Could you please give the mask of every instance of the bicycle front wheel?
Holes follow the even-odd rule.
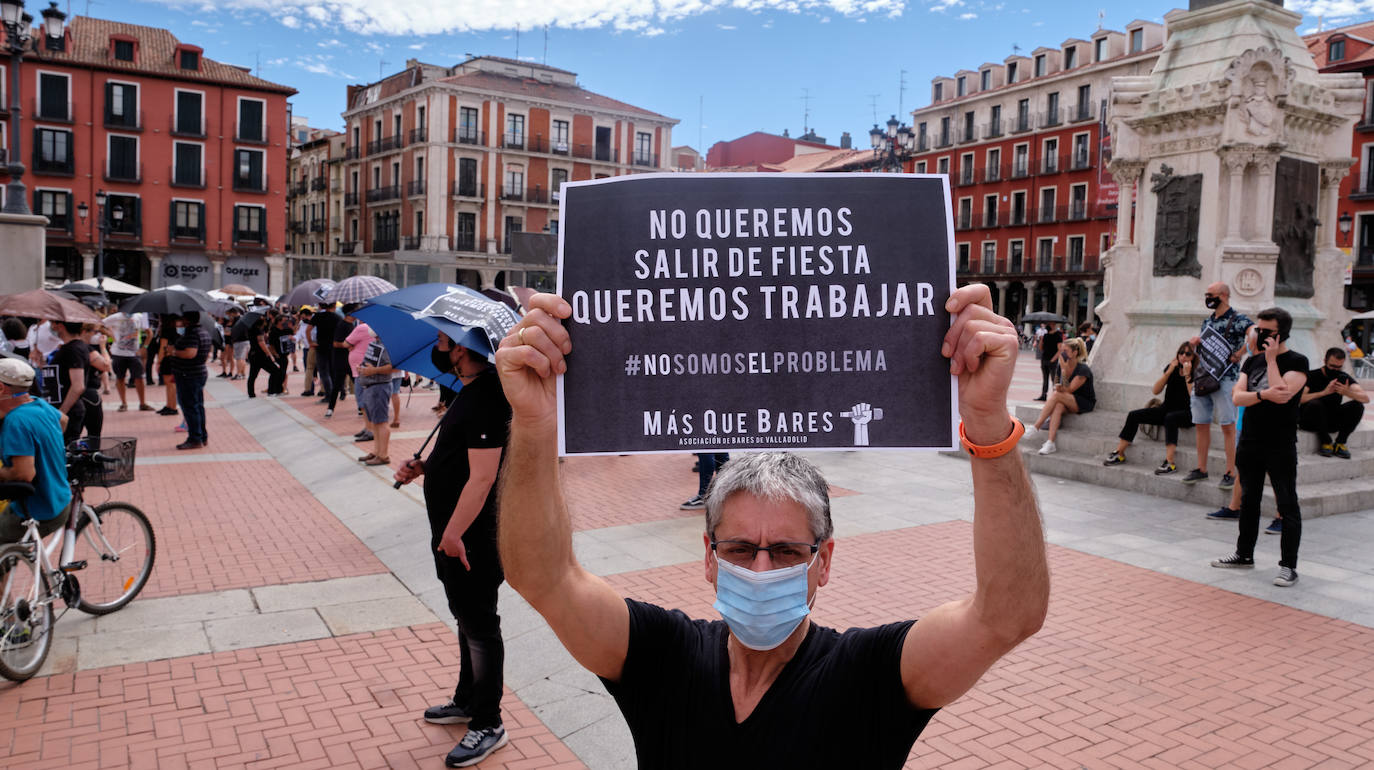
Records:
[[[143,589],[152,571],[155,555],[155,537],[147,516],[129,503],[109,502],[93,508],[94,517],[84,515],[77,527],[74,562],[85,561],[85,566],[77,572],[80,588],[80,598],[76,608],[89,614],[100,615],[111,613],[125,606]]]
[[[52,598],[47,591],[47,582],[41,572],[31,548],[17,543],[0,548],[0,676],[21,682],[31,678],[41,667],[51,646],[54,617]]]

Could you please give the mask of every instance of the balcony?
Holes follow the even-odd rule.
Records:
[[[644,153],[636,151],[633,155],[632,160],[632,165],[650,167],[657,167],[659,164],[659,155],[650,153]]]
[[[607,146],[602,146],[583,144],[576,144],[570,150],[573,157],[612,163],[619,163],[618,149]]]
[[[400,243],[399,238],[393,237],[383,237],[379,238],[374,238],[371,244],[371,253],[392,252],[397,251]]]
[[[1059,173],[1063,168],[1060,158],[1056,153],[1042,158],[1040,173],[1042,175],[1051,175]]]
[[[971,166],[962,166],[956,183],[960,186],[968,186],[976,183],[978,176],[977,170]]]
[[[916,152],[925,152],[931,149],[930,139],[926,134],[921,134],[917,140]]]
[[[203,171],[199,168],[181,168],[169,167],[170,186],[182,188],[202,189],[206,187]]]
[[[30,103],[30,113],[38,121],[74,124],[74,112],[72,102],[69,101],[45,104],[34,98]],[[6,83],[6,93],[8,99],[8,89],[9,83]]]
[[[1073,154],[1071,160],[1071,170],[1075,171],[1088,169],[1092,167],[1092,156],[1090,152],[1082,151]]]
[[[304,179],[288,184],[286,193],[288,197],[294,197],[306,195],[307,183]]]
[[[963,144],[975,142],[979,139],[977,129],[973,126],[966,126],[959,136],[959,143]]]
[[[139,213],[135,210],[132,214],[128,213],[121,219],[110,218],[106,236],[116,239],[130,239],[141,240],[141,219]]]
[[[114,164],[107,161],[104,170],[103,179],[108,182],[141,183],[143,176],[143,165],[127,163]]]
[[[407,236],[401,239],[401,249],[414,251],[420,249],[421,240],[421,236]]]
[[[526,191],[525,200],[527,202],[539,204],[545,204],[549,203],[549,196],[548,191],[537,186]]]
[[[485,198],[485,184],[479,184],[471,180],[460,180],[453,183],[452,188],[452,195],[460,197],[475,198]]]
[[[1011,133],[1024,133],[1032,130],[1034,124],[1029,114],[1021,114],[1012,122],[1011,129]]]
[[[288,222],[288,233],[295,234],[305,234],[307,230],[306,222],[302,220],[292,220]]]
[[[999,227],[997,211],[993,210],[990,211],[985,211],[982,218],[982,227],[986,229]]]
[[[310,180],[310,190],[315,191],[322,191],[327,189],[329,183],[327,177],[322,176],[318,176]]]
[[[357,241],[341,241],[338,246],[339,255],[352,255],[355,253],[358,243]]]
[[[1046,111],[1041,116],[1040,128],[1046,128],[1055,127],[1063,124],[1064,121],[1063,110],[1058,108]]]
[[[1013,163],[1011,169],[1011,179],[1017,179],[1024,178],[1029,176],[1029,164],[1024,158]]]
[[[1002,166],[999,163],[985,167],[982,179],[983,183],[993,183],[1001,181],[1004,177]]]
[[[1067,221],[1080,221],[1088,219],[1089,215],[1089,207],[1085,201],[1078,201],[1070,204],[1065,213],[1065,217]]]
[[[427,128],[422,126],[410,130],[408,137],[409,144],[418,144],[427,142]]]
[[[104,114],[104,128],[116,130],[142,132],[144,124],[144,113],[140,110],[131,114],[115,115],[108,108]]]
[[[948,148],[952,143],[950,135],[946,133],[942,133],[939,138],[935,146],[938,149]]]
[[[1006,226],[1023,226],[1028,223],[1030,216],[1029,210],[1023,208],[1019,210],[1014,209],[1003,216],[1005,220],[1003,224]]]
[[[504,201],[523,201],[525,191],[520,188],[507,186],[501,189],[500,199]]]
[[[394,135],[367,142],[367,155],[373,155],[397,150],[405,146],[402,135]]]
[[[314,218],[310,220],[309,229],[310,233],[319,233],[327,231],[325,218]]]
[[[484,146],[487,144],[485,132],[466,126],[458,126],[455,130],[455,137],[454,141],[459,144],[477,145]]]
[[[170,115],[169,120],[169,131],[173,136],[180,137],[204,139],[207,132],[203,116],[182,116]]]
[[[555,138],[549,151],[553,154],[565,156],[570,155],[571,149],[566,136]]]
[[[501,147],[507,149],[512,149],[523,150],[525,147],[525,137],[523,133],[507,133],[502,136]]]
[[[453,250],[458,251],[476,251],[476,243],[475,234],[471,232],[460,232],[453,238],[452,245]]]
[[[348,192],[344,194],[344,203],[345,207],[355,207],[359,205],[359,194],[356,192]]]
[[[999,120],[990,122],[985,125],[983,135],[987,138],[993,138],[1003,136],[1003,128],[1002,121]]]
[[[372,203],[396,200],[401,197],[401,189],[400,185],[392,185],[369,189],[366,193],[366,202]]]
[[[266,126],[244,126],[240,125],[236,126],[235,141],[239,143],[247,143],[265,145],[269,143],[270,132],[270,128]]]
[[[1085,102],[1077,105],[1070,115],[1069,121],[1074,123],[1094,120],[1097,116],[1097,105],[1092,102]]]
[[[236,227],[233,232],[234,244],[239,246],[258,247],[265,247],[267,242],[265,230],[261,229],[241,229]]]
[[[1056,207],[1053,205],[1042,205],[1036,212],[1038,216],[1032,218],[1037,223],[1051,223],[1056,221]]]
[[[268,188],[268,179],[266,173],[257,179],[251,177],[246,179],[241,176],[236,174],[234,177],[233,188],[236,191],[247,192],[266,193]]]
[[[344,161],[358,160],[361,156],[361,148],[358,146],[346,146],[344,153]]]
[[[406,193],[407,197],[421,196],[426,193],[426,180],[421,179],[411,181],[406,184]]]
[[[169,237],[171,241],[186,243],[204,243],[204,230],[203,223],[197,227],[191,227],[187,226],[179,227],[173,221],[169,228]]]
[[[968,211],[961,211],[957,217],[955,223],[956,230],[966,231],[972,229],[972,214]]]

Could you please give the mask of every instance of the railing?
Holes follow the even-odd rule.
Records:
[[[1033,217],[1034,221],[1041,223],[1047,223],[1055,221],[1056,206],[1042,206],[1036,210],[1037,216]]]
[[[420,250],[421,236],[405,236],[401,242],[401,249],[408,250]]]
[[[632,156],[632,165],[651,167],[657,167],[659,163],[658,154],[636,152]]]
[[[1042,157],[1040,173],[1043,175],[1050,175],[1059,173],[1064,168],[1057,153],[1048,156]]]
[[[985,210],[983,214],[983,228],[993,228],[998,227],[998,216],[996,210]]]
[[[978,175],[976,169],[971,166],[961,166],[957,184],[960,186],[966,186],[975,184]]]
[[[476,251],[476,244],[475,233],[460,233],[453,237],[452,245],[454,250],[459,251]]]
[[[956,230],[968,230],[972,229],[972,216],[971,212],[961,211],[957,217],[955,225]]]
[[[1023,133],[1032,130],[1034,122],[1028,112],[1026,115],[1018,115],[1011,123],[1011,133]]]
[[[36,119],[41,121],[67,123],[74,123],[74,114],[72,102],[68,101],[46,107],[36,98],[30,101],[30,113]]]
[[[128,131],[142,131],[144,124],[144,114],[142,110],[138,110],[134,114],[114,115],[108,108],[104,115],[104,128]]]
[[[501,147],[508,149],[524,149],[525,143],[525,138],[523,133],[507,133],[502,135],[502,140]]]
[[[519,188],[503,187],[500,194],[501,200],[522,201],[524,198],[524,190]]]
[[[367,142],[367,155],[372,155],[391,151],[399,149],[405,146],[404,138],[400,134],[378,139]]]
[[[401,190],[400,185],[391,185],[367,190],[366,195],[366,200],[370,203],[394,200],[401,198]]]
[[[70,143],[71,137],[69,136],[66,156],[65,160],[46,160],[42,158],[41,145],[35,141],[33,153],[33,172],[38,173],[70,175],[74,175],[74,161]]]
[[[326,222],[324,218],[312,218],[310,221],[309,228],[310,232],[315,233],[326,232]]]
[[[1079,103],[1070,116],[1070,122],[1081,122],[1095,119],[1097,114],[1097,103],[1091,102]]]
[[[141,239],[141,218],[137,215],[126,214],[123,218],[117,220],[110,216],[109,226],[106,232],[108,236],[119,238],[132,238]]]
[[[355,207],[359,205],[359,194],[356,192],[348,192],[344,194],[344,203],[345,207]]]
[[[1084,170],[1092,167],[1092,152],[1084,152],[1072,153],[1071,164],[1071,170]]]
[[[1003,172],[1001,164],[993,164],[984,168],[983,181],[986,183],[1000,182],[1003,178]]]
[[[566,156],[570,154],[570,146],[565,136],[563,139],[555,139],[552,143],[550,150],[551,153],[554,154]]]
[[[270,126],[256,127],[250,127],[250,133],[244,134],[244,126],[236,126],[235,141],[241,143],[268,144],[271,131]]]
[[[942,133],[939,138],[936,144],[936,149],[941,149],[949,147],[952,143],[951,138],[948,133]]]
[[[455,181],[452,185],[452,195],[462,197],[485,198],[485,184],[479,184],[475,182],[460,181]]]
[[[931,149],[930,138],[926,135],[920,135],[917,140],[917,145],[916,152],[925,152]]]
[[[1066,217],[1067,221],[1079,221],[1087,219],[1089,210],[1086,202],[1073,202],[1067,206]]]
[[[344,161],[356,160],[361,157],[361,148],[358,146],[346,146],[344,153]]]
[[[111,163],[107,160],[104,170],[103,177],[106,182],[118,182],[141,183],[143,176],[143,164],[140,163],[130,168],[118,169],[113,167]]]
[[[204,230],[203,226],[193,227],[177,227],[173,221],[169,228],[169,236],[171,240],[178,241],[193,241],[204,242]]]
[[[1062,108],[1057,108],[1052,110],[1047,111],[1041,115],[1040,127],[1044,128],[1057,126],[1062,124],[1064,116]]]
[[[609,147],[599,147],[595,145],[577,144],[570,149],[573,157],[613,163],[619,163],[618,149]]]
[[[395,251],[398,250],[399,242],[399,238],[387,237],[381,238],[373,238],[371,252],[375,253]]]
[[[976,126],[965,126],[961,132],[960,130],[959,141],[961,144],[974,142],[978,140],[978,132]]]
[[[408,182],[406,186],[406,196],[417,196],[426,194],[426,180],[421,179]]]
[[[288,222],[288,233],[299,234],[304,234],[306,231],[306,223],[302,220],[292,220]]]
[[[287,191],[288,197],[304,196],[307,189],[307,183],[304,179],[288,184]]]
[[[991,121],[985,125],[984,132],[984,137],[991,138],[1003,136],[1003,127],[1001,119],[995,121]]]
[[[486,136],[484,131],[462,126],[455,127],[455,142],[460,144],[479,145],[486,146]]]
[[[174,187],[202,189],[206,186],[203,170],[199,168],[183,169],[178,170],[174,165],[169,170],[170,185]]]
[[[234,242],[237,244],[250,244],[265,245],[267,240],[265,231],[261,229],[251,230],[243,230],[236,227],[234,230]]]
[[[410,130],[408,137],[409,144],[415,144],[427,142],[427,128],[422,126]]]
[[[265,193],[268,188],[268,177],[265,172],[259,180],[247,179],[242,179],[238,174],[234,174],[233,189],[237,191]]]
[[[541,204],[547,204],[549,201],[548,191],[538,187],[527,189],[525,197],[526,202]]]
[[[1021,162],[1013,162],[1011,165],[1011,178],[1016,179],[1023,178],[1029,175],[1029,162],[1023,159]]]
[[[329,182],[328,178],[324,176],[318,176],[310,180],[310,190],[315,191],[322,191],[327,189]]]
[[[190,120],[182,121],[175,115],[169,115],[169,132],[174,136],[192,138],[205,138],[206,134],[206,128],[204,116],[201,116],[196,122],[195,126],[188,125]]]
[[[358,243],[357,241],[341,241],[338,246],[339,253],[342,255],[352,255],[355,253]]]

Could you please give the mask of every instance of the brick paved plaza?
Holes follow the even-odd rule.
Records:
[[[240,384],[212,378],[207,394],[210,443],[206,453],[175,452],[177,418],[109,411],[105,433],[139,437],[138,481],[109,491],[149,513],[158,537],[157,567],[144,593],[125,610],[99,619],[72,612],[60,619],[46,671],[23,685],[0,683],[0,767],[437,768],[465,728],[428,725],[419,718],[424,707],[447,698],[457,673],[457,647],[427,551],[429,536],[418,489],[392,490],[388,470],[360,467],[351,434],[362,425],[349,399],[327,420],[313,398],[246,399]],[[1374,764],[1374,510],[1310,520],[1304,529],[1302,582],[1290,590],[1270,586],[1278,538],[1261,540],[1255,572],[1213,571],[1206,562],[1231,551],[1235,525],[1206,521],[1199,506],[1036,476],[1050,542],[1053,593],[1046,628],[998,664],[971,693],[936,716],[913,750],[907,767],[1356,768]],[[870,625],[915,616],[972,590],[971,486],[965,460],[933,454],[833,452],[813,455],[831,481],[838,542],[832,581],[819,595],[814,618],[829,626]],[[571,458],[562,465],[582,562],[627,594],[715,618],[702,564],[701,517],[676,508],[696,491],[690,455]],[[628,731],[598,681],[573,663],[541,620],[511,591],[502,589],[503,630],[508,642],[504,719],[513,740],[481,768],[634,767]],[[408,394],[392,456],[394,464],[417,449],[432,425],[433,392]],[[1035,363],[1023,355],[1011,399],[1026,402],[1039,388]]]

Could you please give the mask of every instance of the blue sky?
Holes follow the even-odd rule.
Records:
[[[375,81],[380,71],[397,72],[408,58],[450,66],[469,54],[509,56],[518,57],[544,62],[547,24],[547,64],[576,72],[584,88],[679,119],[673,142],[701,148],[754,131],[802,133],[804,121],[833,144],[847,130],[861,147],[874,120],[928,103],[930,78],[1006,57],[1016,44],[1024,52],[1091,34],[1099,25],[1118,30],[1135,18],[1161,21],[1165,12],[1188,3],[1142,0],[1124,8],[1121,3],[1039,0],[279,0],[89,0],[89,15],[169,28],[179,39],[203,46],[209,58],[259,69],[262,77],[297,88],[293,110],[319,127],[340,129],[346,84]],[[1286,7],[1305,13],[1299,32],[1315,30],[1320,15],[1328,27],[1374,17],[1374,0],[1287,0]],[[86,15],[88,0],[63,0],[70,12]]]

